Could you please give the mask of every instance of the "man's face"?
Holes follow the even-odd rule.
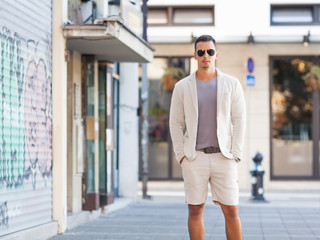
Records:
[[[194,56],[198,63],[198,68],[207,69],[216,67],[215,66],[215,62],[218,57],[219,53],[220,52],[217,52],[215,47],[212,41],[208,41],[204,42],[198,42],[196,46],[196,51],[194,54]],[[207,50],[212,49],[215,51],[214,52],[213,56],[210,56],[210,55]],[[204,55],[203,56],[199,56],[198,54],[198,50],[202,50],[204,51]]]

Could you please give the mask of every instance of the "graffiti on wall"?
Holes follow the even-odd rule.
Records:
[[[0,205],[0,227],[8,227],[8,218],[9,220],[8,211],[7,202],[2,202]]]
[[[31,39],[24,39],[16,33],[12,33],[8,28],[4,27],[0,31],[0,183],[8,188],[15,188],[23,185],[25,180],[28,179],[32,182],[33,189],[36,189],[38,178],[45,184],[51,176],[52,170],[52,118],[51,95],[51,46],[49,35],[46,41],[35,41]]]

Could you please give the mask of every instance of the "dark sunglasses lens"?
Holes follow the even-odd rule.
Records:
[[[208,49],[207,52],[210,56],[213,56],[215,53],[216,52],[212,49]]]
[[[204,55],[205,51],[206,50],[198,50],[197,53],[199,57],[200,55],[200,57]]]

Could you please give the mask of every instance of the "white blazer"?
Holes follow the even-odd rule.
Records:
[[[245,131],[246,113],[244,96],[242,87],[238,79],[222,72],[217,69],[217,136],[220,149],[222,154],[227,158],[231,159],[235,157],[242,159]],[[174,88],[171,102],[169,126],[176,160],[179,162],[184,155],[190,161],[194,160],[197,156],[197,152],[195,148],[196,144],[198,123],[198,101],[196,83],[196,72],[193,72],[192,74],[178,82]]]

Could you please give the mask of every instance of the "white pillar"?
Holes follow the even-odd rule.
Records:
[[[67,14],[68,0],[62,0],[60,1],[53,1],[53,23],[52,46],[52,93],[53,115],[53,220],[58,221],[58,232],[61,233],[65,231],[67,226],[67,167],[67,147],[66,143],[67,135],[67,117],[66,113],[67,103],[66,93],[67,85],[67,65],[64,56],[65,46],[66,48],[65,40],[62,33],[62,24],[67,21]]]
[[[137,109],[139,105],[139,93],[138,70],[138,63],[120,63],[120,96],[119,137],[119,195],[123,197],[137,198],[138,171],[139,157],[139,119],[137,115]]]

